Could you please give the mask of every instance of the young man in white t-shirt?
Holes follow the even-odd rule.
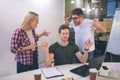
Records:
[[[94,57],[95,44],[94,41],[94,32],[96,29],[103,33],[106,33],[106,31],[105,27],[101,26],[97,21],[98,20],[93,19],[95,20],[85,19],[84,16],[82,9],[78,8],[74,8],[76,9],[72,10],[71,15],[72,13],[71,18],[72,16],[72,20],[69,24],[69,27],[74,29],[75,35],[75,41],[79,48],[82,53],[84,53],[84,45],[85,41],[89,39],[92,40],[93,44],[90,48],[89,51],[88,61]]]

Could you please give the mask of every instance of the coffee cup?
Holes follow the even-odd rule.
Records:
[[[34,77],[35,80],[41,80],[41,74],[35,74]]]
[[[96,68],[90,68],[89,70],[90,80],[96,80],[97,72],[98,72]]]

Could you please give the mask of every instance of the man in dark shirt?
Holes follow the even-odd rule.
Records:
[[[73,59],[75,53],[76,57],[81,61],[79,62],[86,63],[88,56],[88,51],[92,44],[93,43],[89,40],[88,39],[85,43],[85,49],[84,47],[85,51],[83,55],[79,50],[78,46],[77,45],[73,43],[68,41],[70,30],[70,28],[69,27],[65,25],[61,25],[59,29],[59,33],[60,41],[56,42],[49,47],[48,46],[47,42],[43,42],[41,45],[42,49],[43,48],[45,52],[45,65],[48,67],[50,67],[52,63],[53,60],[53,58],[55,63],[54,64],[56,65],[71,64]]]

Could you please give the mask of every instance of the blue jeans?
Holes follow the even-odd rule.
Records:
[[[36,55],[35,54],[34,52],[33,55],[33,65],[25,65],[19,62],[17,62],[17,73],[19,73],[31,70],[38,69],[38,59]]]
[[[90,51],[92,52],[88,52],[88,58],[87,62],[89,62],[93,57],[94,59],[94,51]],[[73,63],[82,63],[76,58],[78,57],[74,56]],[[82,52],[82,54],[83,54],[83,53]]]

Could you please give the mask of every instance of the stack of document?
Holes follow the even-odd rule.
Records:
[[[46,79],[55,77],[64,76],[56,67],[48,67],[50,68],[45,68],[41,69],[41,71],[46,78]]]

